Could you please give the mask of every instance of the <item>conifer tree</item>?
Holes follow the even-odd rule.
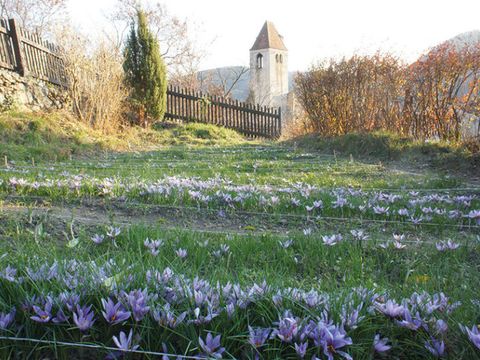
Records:
[[[140,8],[137,12],[137,19],[136,24],[132,23],[130,33],[127,39],[124,54],[124,64],[125,78],[127,85],[130,89],[130,99],[133,106],[137,110],[139,119],[146,126],[149,120],[162,120],[166,109],[167,85],[166,67],[161,56],[158,42],[154,35],[149,31],[147,18],[144,12]]]

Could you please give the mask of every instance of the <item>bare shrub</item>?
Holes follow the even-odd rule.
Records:
[[[409,133],[417,137],[426,138],[434,137],[446,140],[460,140],[462,122],[470,115],[480,116],[480,45],[458,47],[453,44],[446,43],[434,49],[410,66],[406,74],[405,99],[404,115],[409,127]]]
[[[89,49],[88,40],[70,29],[63,29],[60,39],[69,83],[69,93],[71,98],[74,113],[84,123],[94,128],[107,132],[117,129],[123,120],[124,106],[127,93],[124,84],[124,75],[122,67],[122,57],[116,48],[110,44],[102,41],[94,45],[93,49]]]
[[[397,58],[390,55],[383,55],[379,53],[373,56],[354,56],[349,59],[333,60],[315,65],[307,72],[298,74],[295,81],[297,95],[308,116],[312,129],[326,135],[339,135],[357,131],[390,130],[403,131],[400,119],[401,99],[403,79],[402,72],[403,67]]]

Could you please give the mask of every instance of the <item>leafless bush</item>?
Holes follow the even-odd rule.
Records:
[[[69,91],[75,115],[83,122],[94,128],[107,132],[117,129],[123,120],[124,106],[127,92],[124,86],[121,56],[115,47],[105,42],[100,42],[94,45],[93,49],[89,49],[88,40],[70,29],[63,29],[61,38],[62,42],[63,56],[69,81]]]
[[[331,60],[313,67],[307,72],[298,74],[296,78],[296,89],[299,99],[307,114],[313,129],[327,135],[338,135],[356,131],[369,131],[381,129],[402,131],[400,116],[402,81],[402,66],[398,59],[389,55],[377,54],[373,56],[354,56],[349,59],[343,59],[339,61]]]

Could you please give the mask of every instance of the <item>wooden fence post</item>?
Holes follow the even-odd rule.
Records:
[[[17,72],[22,76],[26,76],[28,73],[28,68],[27,70],[25,59],[21,45],[21,38],[20,29],[15,19],[9,19],[9,24],[12,41],[13,48],[16,60]]]

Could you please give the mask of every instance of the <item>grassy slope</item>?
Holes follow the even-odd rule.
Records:
[[[65,159],[73,155],[85,155],[94,154],[102,150],[118,151],[149,150],[165,146],[182,144],[197,145],[228,145],[244,143],[244,138],[234,131],[210,125],[200,124],[171,124],[162,128],[147,130],[137,127],[127,128],[117,134],[106,135],[99,131],[94,130],[75,120],[65,113],[37,114],[9,112],[0,115],[0,154],[2,158],[6,155],[10,160],[29,160],[33,157],[44,160]]]
[[[409,166],[422,168],[427,166],[442,170],[447,170],[463,172],[478,176],[480,172],[480,151],[478,143],[462,144],[454,144],[437,141],[426,142],[418,141],[392,134],[378,132],[367,134],[354,133],[337,137],[323,138],[318,135],[310,135],[286,141],[289,145],[296,144],[299,148],[331,153],[335,153],[339,156],[352,156],[356,159],[367,159],[372,161],[393,162],[400,162]]]

